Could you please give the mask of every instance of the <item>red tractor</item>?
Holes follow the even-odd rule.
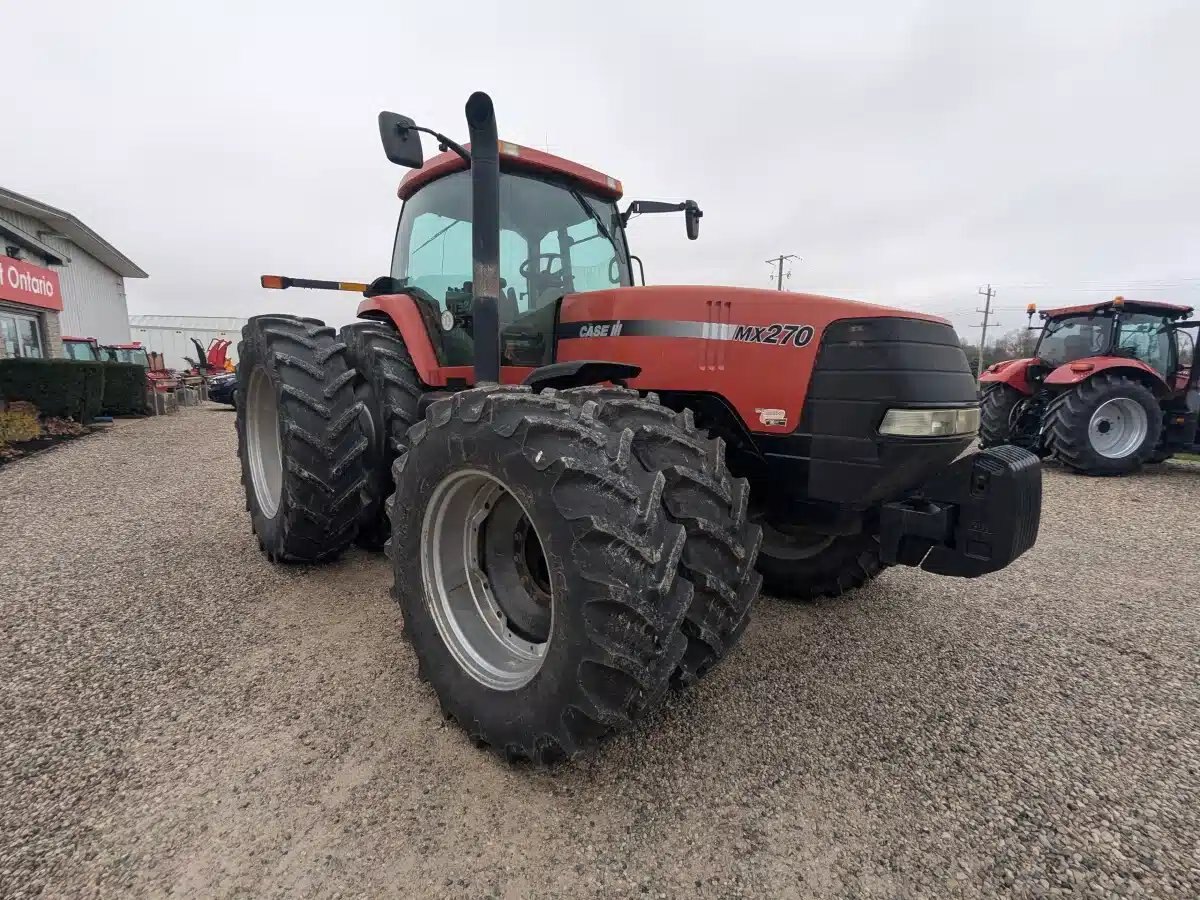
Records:
[[[998,362],[981,373],[982,407],[980,442],[983,447],[1013,444],[1056,459],[1075,471],[1096,475],[1123,475],[1137,470],[1146,462],[1161,462],[1180,451],[1195,451],[1200,395],[1196,385],[1200,370],[1193,362],[1194,339],[1190,333],[1200,322],[1181,322],[1193,312],[1189,306],[1117,298],[1113,301],[1041,311],[1044,326],[1032,358]]]
[[[99,344],[97,338],[87,337],[63,336],[62,340],[64,349],[65,358],[76,361],[85,361],[89,362],[100,361],[102,358]]]
[[[147,389],[160,393],[169,393],[177,390],[181,383],[178,374],[166,368],[161,354],[156,352],[148,352],[139,341],[120,344],[106,345],[101,348],[102,358],[108,361],[139,365],[146,369]]]
[[[546,153],[498,141],[491,99],[477,92],[466,104],[470,149],[399,114],[381,113],[379,123],[386,157],[407,168],[390,274],[365,285],[264,275],[263,285],[360,291],[359,321],[337,332],[317,320],[285,315],[256,316],[244,327],[237,372],[239,453],[253,530],[269,559],[313,562],[334,559],[354,541],[386,548],[409,640],[444,709],[478,741],[513,759],[558,760],[640,720],[674,686],[699,679],[737,643],[762,582],[776,595],[800,598],[843,593],[897,563],[944,575],[975,577],[1006,566],[1033,544],[1038,530],[1042,481],[1037,457],[1012,446],[970,453],[979,418],[975,383],[952,327],[932,316],[825,297],[728,287],[634,287],[625,225],[637,213],[683,212],[689,238],[697,237],[701,212],[697,204],[638,201],[619,212],[622,185],[613,177]],[[433,134],[444,152],[425,162],[418,132]]]

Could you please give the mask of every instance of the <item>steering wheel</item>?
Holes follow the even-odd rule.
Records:
[[[549,276],[561,276],[563,271],[563,255],[559,253],[540,253],[535,256],[522,261],[519,267],[519,273],[521,277],[528,279],[535,274],[533,270],[536,263],[536,277],[545,278]],[[559,269],[551,272],[555,259],[559,261]],[[541,265],[543,260],[547,261],[545,266]]]

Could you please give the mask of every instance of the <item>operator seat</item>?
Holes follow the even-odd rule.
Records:
[[[502,326],[513,322],[519,316],[519,309],[515,289],[507,285],[505,279],[501,278],[500,283],[500,290],[497,302],[499,322]]]
[[[1092,343],[1091,339],[1085,335],[1073,335],[1065,339],[1064,344],[1065,353],[1068,360],[1080,359],[1088,356],[1093,355],[1091,347]]]

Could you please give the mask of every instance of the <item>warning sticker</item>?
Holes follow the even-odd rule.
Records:
[[[772,408],[756,408],[761,424],[768,426],[787,426],[787,415],[785,410]]]

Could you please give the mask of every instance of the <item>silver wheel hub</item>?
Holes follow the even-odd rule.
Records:
[[[274,388],[265,370],[260,367],[252,371],[245,401],[245,437],[252,485],[259,508],[267,518],[273,518],[278,510],[282,491],[283,471],[278,409]]]
[[[1099,406],[1092,415],[1089,424],[1089,440],[1093,449],[1101,456],[1111,459],[1120,459],[1130,456],[1140,448],[1147,437],[1149,425],[1147,413],[1141,404],[1130,398],[1117,397],[1106,401]]]
[[[522,503],[493,476],[478,470],[460,470],[446,477],[434,490],[423,519],[421,538],[421,563],[426,605],[442,640],[460,667],[477,681],[494,690],[515,690],[530,682],[542,667],[549,644],[553,617],[553,592],[549,583],[541,540]]]

